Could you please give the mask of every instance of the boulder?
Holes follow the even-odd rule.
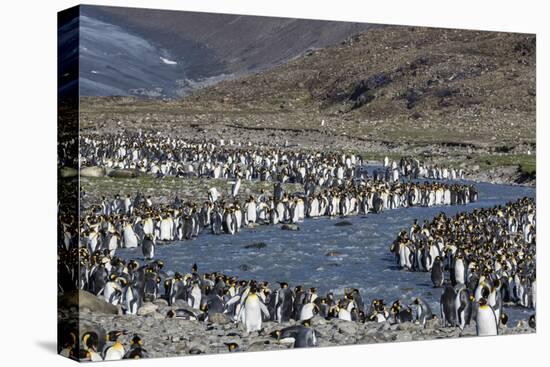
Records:
[[[108,177],[121,178],[134,178],[138,176],[138,174],[135,170],[123,169],[110,169],[107,173]]]
[[[226,325],[231,323],[231,320],[229,316],[225,314],[218,313],[214,313],[210,315],[209,314],[208,319],[209,321],[215,324],[222,325]]]
[[[158,305],[155,304],[150,302],[145,302],[138,310],[137,314],[140,316],[144,316],[149,314],[153,314],[158,308]]]
[[[352,224],[353,223],[347,220],[342,220],[344,221],[340,221],[334,224],[334,226],[351,226]]]
[[[81,310],[85,309],[89,309],[92,314],[98,313],[111,314],[118,314],[118,310],[117,307],[109,303],[89,292],[82,290],[74,290],[66,293],[58,298],[58,307],[61,309],[68,309],[73,307],[77,307]]]
[[[78,175],[78,170],[74,168],[70,167],[64,167],[59,170],[59,177],[64,178],[68,178],[77,177]]]
[[[295,224],[283,224],[281,227],[282,230],[297,231],[299,230],[299,226]]]
[[[85,167],[80,169],[80,176],[83,177],[103,177],[106,175],[106,171],[104,167],[93,166],[91,167]]]
[[[261,249],[267,247],[267,244],[263,242],[256,242],[258,243],[254,243],[243,246],[243,248],[248,249]]]

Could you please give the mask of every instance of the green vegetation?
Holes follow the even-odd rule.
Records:
[[[481,155],[475,158],[476,162],[480,167],[481,170],[488,169],[505,166],[517,166],[521,172],[527,174],[531,175],[536,173],[536,155],[520,154],[493,154],[491,155]]]

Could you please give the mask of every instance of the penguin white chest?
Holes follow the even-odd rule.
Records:
[[[261,310],[259,302],[260,302],[257,296],[249,296],[245,303],[244,312],[244,322],[247,332],[250,332],[260,330],[262,325],[262,321]]]
[[[495,314],[491,307],[487,305],[479,307],[476,317],[476,321],[477,335],[480,336],[490,336],[498,334],[496,318]]]

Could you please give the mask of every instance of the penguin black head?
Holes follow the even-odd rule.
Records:
[[[84,345],[87,348],[92,350],[97,351],[99,344],[99,338],[97,333],[92,331],[87,331],[82,337],[82,341]]]
[[[130,341],[130,345],[133,347],[137,346],[141,346],[143,342],[142,341],[141,337],[137,334],[134,334],[134,335]]]
[[[130,260],[127,265],[128,269],[133,271],[134,270],[138,268],[139,267],[139,263],[135,260]]]
[[[485,306],[489,303],[487,303],[487,299],[482,297],[478,302],[480,306]]]
[[[128,332],[125,330],[115,330],[107,333],[106,337],[106,341],[117,341],[117,339],[122,335],[124,335]]]
[[[399,300],[396,300],[392,305],[390,309],[390,310],[393,314],[397,314],[399,313],[401,309],[401,305]]]
[[[536,314],[534,314],[530,316],[528,320],[528,324],[531,328],[536,329]]]
[[[229,352],[233,352],[237,351],[239,347],[237,343],[232,342],[230,343],[224,343],[228,348]]]
[[[196,263],[195,262],[192,266],[192,273],[197,273],[198,271],[198,267]]]
[[[486,287],[483,287],[481,291],[481,293],[482,297],[486,299],[488,298],[490,294],[490,290]]]
[[[276,330],[270,333],[271,338],[272,337],[278,340],[279,340],[279,339],[281,335],[281,330]]]
[[[500,322],[502,325],[506,325],[508,321],[508,316],[503,310],[502,313],[500,315]]]

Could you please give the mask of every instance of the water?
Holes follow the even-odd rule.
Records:
[[[435,313],[439,313],[439,300],[442,290],[433,288],[429,273],[404,271],[397,268],[393,255],[389,251],[389,247],[400,230],[409,228],[417,217],[421,223],[424,219],[430,219],[442,211],[451,216],[460,211],[470,211],[476,208],[488,207],[509,202],[524,196],[535,197],[535,188],[506,185],[482,184],[477,184],[479,191],[479,202],[461,206],[444,206],[428,208],[405,208],[386,211],[380,214],[373,214],[345,218],[353,225],[345,226],[335,226],[342,218],[331,218],[307,219],[299,225],[300,231],[284,231],[278,226],[262,226],[252,229],[243,229],[237,236],[223,235],[217,236],[204,232],[196,240],[177,242],[157,246],[156,258],[164,260],[168,271],[189,272],[193,263],[197,263],[200,273],[217,271],[244,279],[266,280],[270,282],[285,281],[292,286],[301,284],[307,287],[317,287],[320,294],[329,291],[342,295],[345,287],[358,288],[367,304],[374,298],[383,298],[387,304],[397,299],[407,302],[419,296],[428,301]],[[527,319],[533,310],[510,306],[506,309],[512,325],[520,319]],[[124,258],[141,258],[141,249],[119,249],[116,254]],[[263,241],[267,246],[260,249],[247,249],[243,246]],[[336,252],[335,256],[326,256],[329,251]]]

